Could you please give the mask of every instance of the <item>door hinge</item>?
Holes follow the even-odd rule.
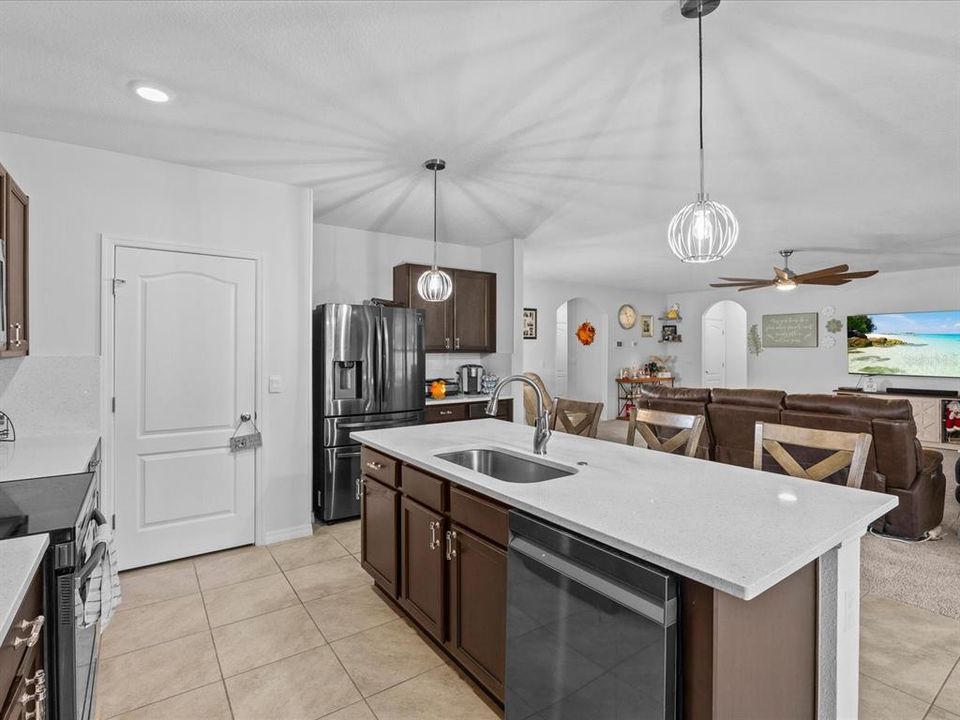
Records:
[[[111,412],[114,413],[116,412],[116,398],[112,396],[111,401]]]
[[[126,280],[118,278],[112,278],[112,292],[115,297],[118,288],[126,284]]]

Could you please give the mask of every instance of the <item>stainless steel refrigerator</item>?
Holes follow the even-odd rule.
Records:
[[[424,315],[420,310],[369,305],[325,304],[315,308],[313,318],[313,380],[314,514],[325,522],[360,516],[360,446],[348,437],[354,431],[423,424],[425,393]]]

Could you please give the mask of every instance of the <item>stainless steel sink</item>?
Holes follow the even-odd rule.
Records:
[[[438,454],[436,457],[505,482],[522,483],[534,483],[576,474],[576,470],[544,461],[534,459],[507,451],[489,448],[474,448]]]

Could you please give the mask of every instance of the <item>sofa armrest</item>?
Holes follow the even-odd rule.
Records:
[[[921,460],[920,474],[928,477],[936,475],[943,472],[943,463],[944,457],[940,452],[928,449],[922,449]]]

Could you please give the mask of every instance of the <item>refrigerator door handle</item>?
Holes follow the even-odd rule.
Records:
[[[382,364],[381,377],[380,396],[381,407],[385,410],[384,406],[387,399],[387,386],[391,372],[390,365],[388,359],[390,351],[388,347],[388,328],[387,319],[381,310],[380,321],[381,351]]]

